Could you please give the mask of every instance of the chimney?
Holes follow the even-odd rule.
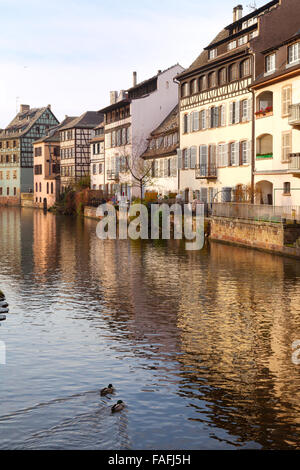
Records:
[[[30,109],[30,105],[21,104],[20,107],[20,112],[23,113],[28,112]]]
[[[133,72],[133,86],[134,88],[137,84],[137,72],[135,72],[137,71]]]
[[[51,111],[51,104],[48,104],[47,109],[48,107]]]
[[[237,21],[242,18],[243,14],[243,6],[241,5],[236,6],[233,10],[233,22]]]
[[[117,101],[118,102],[123,100],[126,99],[126,91],[124,90],[120,90],[120,91]]]
[[[117,102],[118,92],[116,91],[111,91],[110,94],[110,103],[111,105],[116,103]]]

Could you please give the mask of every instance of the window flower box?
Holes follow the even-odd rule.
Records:
[[[268,116],[273,114],[273,106],[269,106],[265,108],[255,112],[256,119],[257,118]]]
[[[271,153],[261,154],[256,154],[256,159],[268,159],[273,158],[273,153],[269,152]]]

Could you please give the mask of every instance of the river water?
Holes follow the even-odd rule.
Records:
[[[96,237],[96,221],[59,217],[38,210],[11,208],[0,210],[0,287],[5,293],[11,310],[0,327],[0,339],[6,348],[6,364],[0,364],[0,449],[300,449],[300,365],[292,359],[292,343],[300,338],[300,262],[247,249],[212,243],[199,252],[187,252],[180,241],[163,242],[101,241]],[[110,398],[100,397],[99,390],[110,383],[116,387],[116,394]],[[112,415],[109,407],[121,398],[128,406],[120,413]]]

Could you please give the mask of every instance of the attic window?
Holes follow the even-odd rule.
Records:
[[[236,40],[232,41],[228,44],[228,50],[232,50],[236,48],[237,46]]]
[[[214,49],[209,50],[208,54],[209,58],[209,60],[211,60],[217,57],[217,50],[216,48]]]

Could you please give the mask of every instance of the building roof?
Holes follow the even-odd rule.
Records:
[[[58,142],[60,141],[60,137],[59,130],[70,122],[76,118],[72,117],[66,116],[64,120],[58,125],[51,128],[49,130],[46,136],[42,137],[42,138],[35,141],[34,144],[38,143],[49,142]]]
[[[52,113],[50,105],[46,107],[40,108],[34,108],[21,112],[19,112],[6,128],[0,133],[0,139],[4,139],[16,137],[18,138],[24,136],[31,128],[47,109]]]
[[[99,112],[100,113],[105,113],[115,110],[113,109],[118,109],[118,108],[131,103],[131,100],[127,98],[126,99],[119,101],[115,102],[117,103],[110,104],[110,105],[106,107],[101,109]]]
[[[271,74],[265,75],[264,72],[257,76],[256,80],[253,82],[252,87],[257,88],[255,87],[259,88],[268,82],[279,81],[285,78],[286,75],[294,75],[300,73],[300,64],[291,65],[287,67],[287,56],[284,61],[278,65],[275,71]],[[289,36],[290,37],[286,39],[279,44],[262,52],[262,54],[267,54],[272,51],[280,49],[281,46],[287,45],[300,38],[300,31],[298,28],[297,31]]]
[[[179,107],[177,103],[176,105],[173,109],[169,114],[156,129],[151,132],[151,137],[154,137],[163,134],[178,130],[179,109]]]
[[[141,87],[142,87],[156,79],[161,75],[170,70],[178,65],[181,65],[178,63],[176,64],[175,64],[162,71],[163,70],[159,70],[157,74],[152,77],[141,82],[132,87],[125,91],[129,92],[133,91]]]
[[[86,112],[80,116],[75,118],[70,121],[65,125],[59,129],[60,131],[70,129],[76,128],[89,129],[93,129],[102,122],[103,122],[104,117],[102,113],[101,112],[93,111],[88,111]]]
[[[251,18],[268,11],[272,7],[279,3],[279,0],[273,0],[263,6],[244,16],[222,29],[217,35],[200,54],[190,66],[183,72],[177,75],[177,79],[182,79],[199,69],[209,66],[213,66],[217,63],[227,58],[233,57],[235,53],[244,52],[249,49],[248,47],[242,46],[218,56],[214,59],[210,60],[208,55],[210,49],[232,38],[233,39],[250,31],[256,28],[256,25],[240,30],[234,34],[232,34],[233,30],[244,22]]]
[[[158,138],[156,137],[167,135],[178,130],[179,108],[178,103],[169,114],[156,129],[151,132],[150,136],[149,141],[153,138]],[[148,147],[142,156],[145,159],[164,157],[174,155],[176,154],[176,149],[179,148],[179,143],[173,145],[169,147],[162,147],[158,149],[156,147],[152,149],[148,146]]]

